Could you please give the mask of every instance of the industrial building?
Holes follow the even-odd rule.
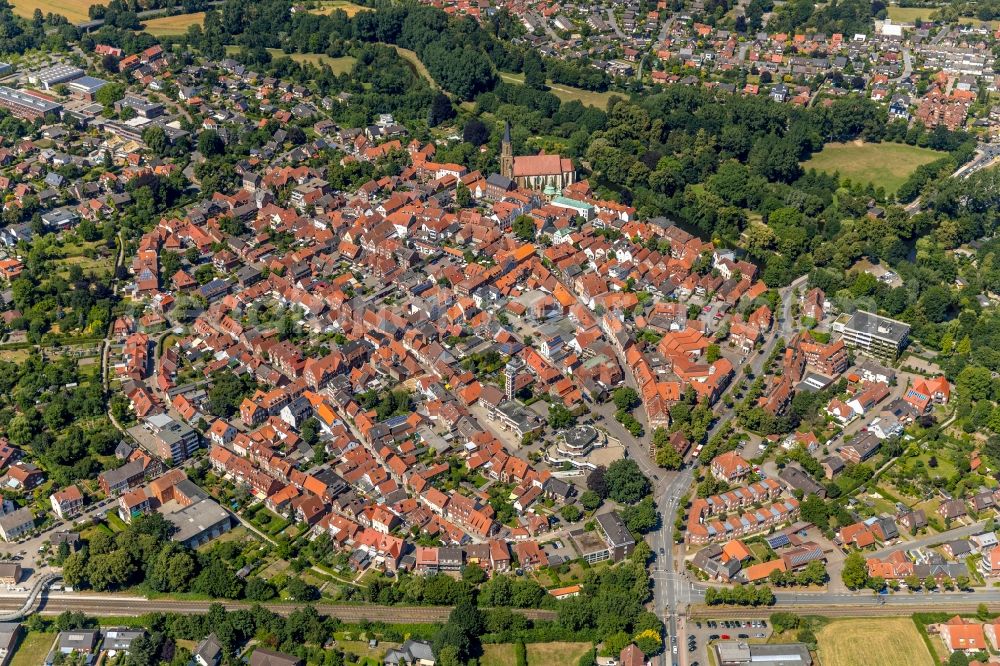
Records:
[[[50,113],[57,115],[61,113],[62,105],[53,101],[15,89],[0,85],[0,108],[4,108],[17,117],[26,120],[34,120]]]

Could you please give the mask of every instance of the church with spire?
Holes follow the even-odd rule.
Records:
[[[540,154],[531,156],[514,156],[510,131],[510,123],[506,122],[501,144],[500,163],[501,175],[513,181],[519,187],[543,191],[550,197],[557,194],[576,181],[576,174],[571,159],[555,155]]]

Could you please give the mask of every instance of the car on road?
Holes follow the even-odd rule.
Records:
[[[748,639],[750,634],[742,633],[738,635],[739,640],[740,639]]]
[[[659,550],[659,554],[662,556],[663,555],[665,555],[665,549],[661,547]]]
[[[723,634],[719,637],[723,640],[729,640],[730,638],[731,637],[727,634]]]
[[[678,649],[676,645],[674,645],[672,651],[674,655],[678,654]]]

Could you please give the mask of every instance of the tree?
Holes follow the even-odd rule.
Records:
[[[529,49],[525,54],[523,63],[524,85],[530,88],[540,90],[545,88],[545,74],[543,61],[539,55],[533,49]]]
[[[864,587],[868,581],[868,574],[865,559],[861,553],[854,551],[845,558],[844,565],[842,572],[842,579],[844,583],[849,589],[856,590]]]
[[[829,526],[828,515],[828,506],[824,500],[814,494],[810,494],[803,498],[800,504],[800,514],[803,520],[812,523],[822,530],[826,530]]]
[[[659,466],[669,470],[676,470],[680,469],[683,463],[683,459],[679,452],[675,449],[673,445],[668,442],[667,444],[656,448],[656,464]]]
[[[198,151],[207,159],[223,153],[225,148],[223,140],[215,130],[203,130],[198,137]]]
[[[571,427],[575,425],[576,419],[572,412],[563,405],[558,403],[549,404],[547,424],[554,430],[563,430]]]
[[[248,387],[243,379],[229,372],[225,372],[218,375],[208,393],[208,402],[210,410],[215,414],[223,418],[227,418],[237,411],[241,401],[248,393]]]
[[[311,446],[316,444],[319,439],[319,434],[320,422],[314,417],[310,417],[303,422],[301,430],[301,436],[304,441]]]
[[[639,404],[639,395],[635,390],[629,387],[622,387],[614,390],[612,397],[614,403],[617,408],[621,410],[630,410]]]
[[[512,229],[515,235],[520,239],[526,241],[530,241],[535,238],[536,228],[533,218],[527,215],[519,215],[514,221],[512,225]]]
[[[309,584],[297,577],[291,577],[285,585],[285,591],[288,595],[290,599],[297,601],[312,601],[319,598],[319,590],[314,586]]]
[[[925,290],[920,299],[921,308],[928,319],[932,322],[937,323],[946,319],[953,303],[952,295],[949,289],[941,285],[932,285]]]
[[[161,157],[165,155],[169,147],[169,140],[163,128],[157,125],[154,125],[145,129],[142,134],[142,140],[154,154]]]
[[[624,507],[621,512],[621,518],[629,530],[634,533],[643,534],[653,530],[657,525],[659,521],[659,516],[652,498],[652,496],[647,496],[633,506]]]
[[[586,490],[580,496],[580,503],[586,511],[594,511],[601,505],[602,501],[601,496],[592,490]]]
[[[456,204],[460,207],[464,208],[469,206],[472,202],[472,195],[467,185],[460,181],[456,187]]]
[[[618,503],[631,504],[636,503],[651,491],[650,481],[643,475],[635,461],[631,459],[622,459],[614,462],[607,468],[606,479],[609,497]]]
[[[609,492],[609,488],[607,480],[607,468],[599,464],[588,476],[586,483],[588,489],[596,494],[602,500],[608,497]]]
[[[560,514],[565,521],[570,522],[577,522],[580,518],[582,514],[580,508],[572,504],[566,504],[560,510]]]
[[[471,118],[466,124],[463,130],[463,140],[475,146],[480,146],[489,142],[490,136],[490,132],[487,126],[478,118]]]
[[[770,621],[774,634],[780,634],[799,627],[801,622],[801,618],[793,613],[780,611],[771,614]]]
[[[434,97],[431,104],[428,117],[428,126],[435,127],[455,117],[456,113],[448,96],[439,91]]]
[[[464,567],[462,571],[462,580],[473,585],[479,585],[485,582],[488,578],[484,570],[479,565],[471,564]]]
[[[961,650],[957,650],[952,652],[945,666],[969,666],[970,660],[968,656]]]
[[[718,360],[721,356],[721,352],[719,344],[710,344],[706,349],[706,363],[713,363]]]
[[[260,602],[267,601],[273,599],[277,594],[273,584],[268,581],[256,576],[250,576],[246,582],[245,595],[248,600]]]

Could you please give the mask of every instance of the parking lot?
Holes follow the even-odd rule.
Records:
[[[708,649],[712,643],[722,640],[745,640],[752,643],[766,643],[773,631],[765,618],[757,619],[731,620],[688,620],[686,627],[689,642],[683,646],[679,646],[679,650],[688,650],[688,666],[703,665],[716,663],[715,659],[709,660],[708,655]],[[694,649],[690,649],[693,639]]]

